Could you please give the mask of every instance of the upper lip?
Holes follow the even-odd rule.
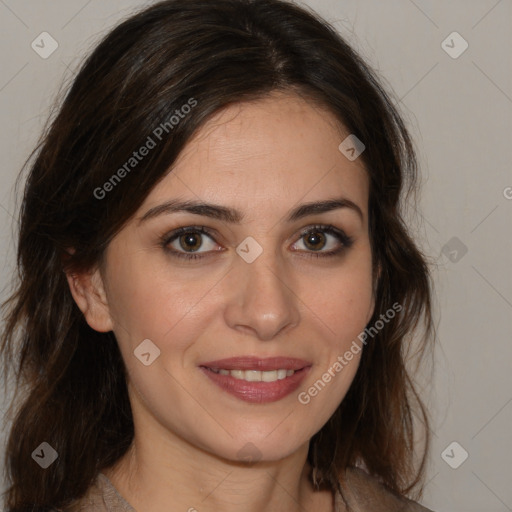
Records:
[[[289,357],[278,357],[260,358],[252,356],[240,356],[201,363],[200,366],[215,369],[238,370],[252,370],[269,371],[281,369],[292,370],[299,370],[308,366],[312,366],[310,362],[301,359]]]

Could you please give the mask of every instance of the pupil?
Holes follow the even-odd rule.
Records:
[[[317,250],[322,248],[324,244],[320,247],[317,245],[319,241],[322,242],[324,238],[325,238],[323,234],[319,232],[313,232],[315,233],[311,233],[308,235],[306,243],[309,245],[313,245],[313,250]]]
[[[199,238],[197,234],[189,233],[188,234],[182,235],[181,239],[183,243],[184,241],[185,247],[183,248],[194,249],[198,249],[201,245],[201,241],[198,242]]]

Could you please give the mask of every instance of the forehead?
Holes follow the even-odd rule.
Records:
[[[368,176],[360,158],[350,162],[338,148],[340,144],[349,134],[330,112],[298,96],[280,93],[260,100],[232,105],[219,112],[200,128],[187,144],[168,174],[149,195],[145,203],[149,204],[175,197],[206,200],[218,203],[225,203],[243,210],[269,202],[282,204],[286,209],[296,203],[343,196],[359,204],[363,212],[367,209],[368,191]]]

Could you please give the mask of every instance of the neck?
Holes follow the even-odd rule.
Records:
[[[138,425],[135,421],[135,436],[131,448],[113,467],[103,471],[126,501],[138,511],[153,512],[212,512],[221,510],[225,512],[260,512],[266,510],[285,512],[296,512],[310,510],[329,512],[333,511],[333,499],[331,491],[315,491],[309,479],[310,467],[307,462],[308,442],[284,459],[273,461],[261,461],[253,465],[221,458],[192,445],[159,425]]]

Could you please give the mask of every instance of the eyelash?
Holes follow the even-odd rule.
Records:
[[[205,235],[214,240],[212,233],[206,228],[202,226],[189,226],[178,228],[169,233],[165,234],[160,240],[160,244],[167,253],[174,257],[183,258],[187,260],[201,259],[212,255],[210,251],[203,253],[190,253],[177,251],[168,247],[170,243],[174,241],[184,234],[195,234],[199,233]],[[309,257],[331,257],[341,255],[344,251],[352,246],[354,239],[347,235],[341,230],[331,225],[319,225],[309,226],[300,233],[299,240],[311,233],[322,232],[329,234],[337,238],[342,245],[342,247],[334,250],[318,252],[310,251],[306,251]]]

